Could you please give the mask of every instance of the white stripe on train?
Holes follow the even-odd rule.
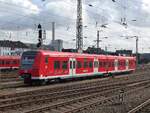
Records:
[[[74,76],[70,75],[62,75],[54,76],[52,75],[47,77],[43,77],[43,75],[42,75],[39,77],[32,77],[33,80],[40,79],[40,80],[45,79],[49,79],[62,78],[74,78],[79,77],[90,76],[99,75],[100,76],[106,73],[106,72],[101,73],[103,72],[99,72],[97,73],[93,73],[95,74],[91,73],[78,74],[72,75]],[[134,69],[129,69],[131,70],[127,70],[113,71],[109,71],[109,73],[116,73],[127,72],[134,71]]]

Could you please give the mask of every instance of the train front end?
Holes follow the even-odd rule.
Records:
[[[34,76],[38,76],[39,74],[38,63],[40,62],[36,62],[38,58],[38,51],[27,51],[23,53],[21,59],[21,63],[19,73],[21,79],[23,79],[25,84],[30,84],[32,83],[32,79]]]

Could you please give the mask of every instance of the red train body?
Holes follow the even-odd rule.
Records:
[[[112,56],[108,55],[96,55],[86,54],[72,53],[56,52],[40,50],[38,51],[28,51],[23,53],[21,60],[21,67],[19,72],[20,76],[20,77],[24,79],[25,83],[31,83],[34,81],[45,81],[53,79],[60,79],[71,78],[89,76],[97,75],[100,76],[105,74],[109,74],[126,72],[130,72],[135,70],[136,66],[136,61],[135,57]]]
[[[16,56],[0,56],[0,69],[3,70],[14,69],[18,69],[20,65],[20,57]]]

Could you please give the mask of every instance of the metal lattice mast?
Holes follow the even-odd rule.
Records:
[[[77,0],[77,26],[76,31],[77,29],[76,38],[76,48],[78,51],[78,52],[82,53],[83,47],[83,31],[82,18],[82,0]]]

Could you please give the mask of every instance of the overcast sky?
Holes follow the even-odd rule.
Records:
[[[83,20],[84,32],[83,36],[88,38],[84,38],[84,48],[87,48],[89,46],[96,45],[96,42],[92,41],[96,39],[96,34],[97,30],[101,30],[100,35],[102,42],[100,42],[100,47],[103,48],[108,47],[108,50],[123,49],[131,49],[135,51],[135,39],[126,39],[120,36],[139,36],[139,52],[150,52],[150,4],[150,0],[116,0],[116,2],[112,2],[112,0],[83,0]],[[45,1],[39,0],[0,0],[0,40],[18,40],[29,43],[37,43],[37,25],[40,23],[47,32],[47,36],[44,42],[45,44],[49,44],[52,38],[51,35],[51,22],[56,22],[56,39],[64,39],[64,48],[75,48],[75,41],[72,40],[76,38],[76,8],[77,0],[43,0]],[[121,25],[121,18],[126,18],[127,26]],[[103,24],[107,24],[107,28],[100,27]],[[104,37],[109,37],[106,39],[102,38]]]

